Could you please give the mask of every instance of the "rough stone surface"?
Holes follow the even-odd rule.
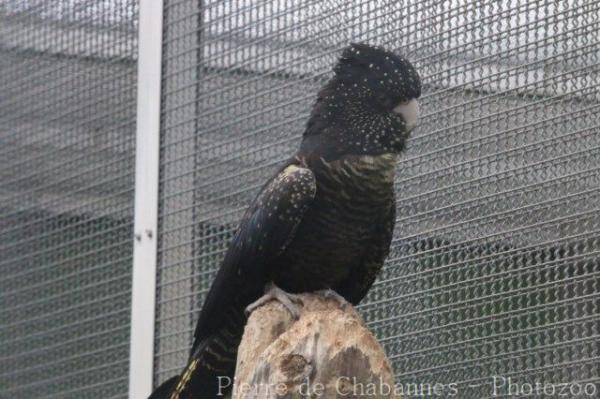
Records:
[[[233,394],[233,399],[302,398],[390,398],[394,395],[380,388],[382,383],[394,388],[393,374],[385,354],[356,311],[349,305],[342,309],[338,301],[313,294],[302,294],[304,304],[300,320],[294,321],[287,310],[278,302],[272,301],[255,310],[249,318],[239,350]]]

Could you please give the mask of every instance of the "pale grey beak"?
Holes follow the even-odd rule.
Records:
[[[411,101],[404,102],[400,104],[393,109],[394,112],[400,114],[403,118],[406,124],[407,129],[409,132],[416,127],[419,115],[419,102],[415,99],[409,100]]]

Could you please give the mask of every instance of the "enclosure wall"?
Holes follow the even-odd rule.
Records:
[[[492,375],[524,382],[592,384],[600,396],[600,65],[600,2],[585,0],[471,0],[163,0],[160,124],[158,230],[140,233],[157,241],[155,340],[154,351],[154,386],[180,371],[186,362],[198,313],[241,215],[264,182],[296,150],[318,89],[332,76],[331,68],[349,42],[368,42],[402,53],[414,63],[423,79],[422,117],[396,167],[397,220],[391,252],[379,279],[359,309],[390,357],[399,384],[445,384],[447,394],[454,383],[461,398],[492,398]],[[127,398],[130,347],[142,335],[130,336],[131,297],[134,235],[134,205],[137,87],[149,84],[138,76],[138,0],[0,0],[0,273],[0,398]]]
[[[17,399],[68,398],[127,398],[132,244],[136,95],[137,2],[128,0],[80,1],[0,0],[0,381],[0,397]]]
[[[405,54],[417,66],[424,83],[421,120],[397,166],[397,222],[391,253],[383,271],[360,310],[390,356],[399,383],[457,383],[461,398],[489,398],[493,374],[525,382],[600,382],[599,238],[600,214],[599,54],[600,3],[586,0],[572,1],[412,1],[296,1],[282,0],[252,1],[166,0],[164,9],[161,192],[156,334],[156,384],[179,371],[186,362],[195,321],[213,277],[242,213],[261,185],[297,147],[316,92],[331,75],[331,68],[343,47],[354,41],[378,44]]]

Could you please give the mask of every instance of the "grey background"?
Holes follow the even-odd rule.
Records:
[[[228,1],[166,0],[164,10],[160,196],[155,357],[155,385],[179,371],[185,364],[198,311],[242,212],[279,163],[294,153],[317,90],[326,81],[341,49],[351,41],[364,41],[402,52],[414,62],[423,77],[422,119],[397,167],[397,222],[392,250],[383,272],[360,311],[387,350],[399,383],[459,383],[461,398],[490,398],[490,375],[501,375],[521,381],[600,383],[599,141],[600,4],[585,0],[470,1],[312,0]],[[121,398],[127,395],[133,209],[138,3],[131,0],[0,0],[0,347],[0,398]]]
[[[25,399],[58,398],[127,398],[131,283],[136,91],[137,83],[137,3],[130,1],[0,1],[0,274],[0,397]]]
[[[598,122],[599,44],[597,2],[504,1],[235,1],[229,2],[168,0],[165,6],[161,193],[156,356],[156,383],[164,380],[185,366],[197,313],[243,210],[279,163],[294,153],[317,90],[325,82],[340,50],[351,41],[364,41],[401,51],[414,61],[423,78],[422,119],[397,167],[397,222],[392,251],[382,274],[360,310],[390,356],[399,383],[459,383],[461,399],[491,397],[491,375],[501,375],[525,382],[599,382],[599,227],[600,139]]]

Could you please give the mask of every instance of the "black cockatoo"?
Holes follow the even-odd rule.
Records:
[[[188,365],[180,375],[167,381],[152,394],[151,398],[190,399],[210,399],[218,397],[220,380],[233,376],[237,350],[246,320],[245,309],[256,307],[267,298],[277,297],[294,314],[298,313],[294,293],[324,290],[355,305],[364,297],[374,281],[389,251],[395,219],[394,175],[397,155],[404,149],[406,139],[416,123],[418,115],[417,99],[421,93],[421,78],[408,60],[384,49],[364,44],[352,44],[344,50],[334,69],[334,75],[320,91],[306,127],[299,150],[264,186],[245,214],[226,254],[201,311],[195,333],[195,339]]]

